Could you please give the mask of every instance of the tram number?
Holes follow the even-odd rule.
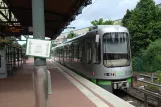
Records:
[[[112,73],[104,73],[104,76],[112,76]]]

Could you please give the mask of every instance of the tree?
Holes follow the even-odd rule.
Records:
[[[122,22],[123,26],[129,26],[129,25],[131,22],[130,23],[131,19],[132,11],[131,11],[128,9],[127,8],[126,15],[125,13],[123,20],[122,18]]]
[[[98,20],[91,21],[91,23],[93,26],[102,25],[113,25],[114,23],[114,21],[110,20],[105,20],[104,22],[103,18],[101,18]]]
[[[161,19],[160,14],[161,16],[161,11],[155,4],[153,0],[140,0],[136,6],[137,7],[133,10],[127,10],[127,11],[122,21],[123,25],[123,26],[127,27],[129,31],[131,36],[131,40],[132,54],[133,56],[138,55],[140,54],[141,50],[142,50],[146,49],[149,44],[159,38],[160,38],[161,34],[161,30],[160,32],[161,26]]]
[[[143,66],[145,71],[155,72],[157,71],[161,71],[161,64],[160,66],[161,62],[161,48],[160,43],[161,45],[161,39],[160,39],[156,40],[157,41],[151,43],[147,48],[147,49],[143,51],[142,57],[143,59]]]
[[[67,35],[67,39],[70,39],[77,36],[77,34],[76,34],[72,31]]]

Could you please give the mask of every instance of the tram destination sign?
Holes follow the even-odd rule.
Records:
[[[48,58],[50,57],[51,47],[52,42],[50,40],[46,40],[32,39],[27,39],[26,54],[26,55],[31,56],[39,57]]]

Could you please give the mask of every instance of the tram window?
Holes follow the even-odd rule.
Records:
[[[69,58],[70,52],[69,47],[67,47],[67,60],[69,60]]]
[[[59,49],[59,56],[61,59],[61,49]]]
[[[63,58],[66,58],[66,47],[64,47],[63,50]]]
[[[61,51],[62,58],[64,58],[64,48],[62,48]]]
[[[62,56],[62,49],[60,49],[60,59]]]
[[[76,54],[77,62],[79,59],[79,45],[77,45],[77,49],[75,50],[77,50]]]
[[[86,53],[87,57],[87,63],[91,63],[92,57],[92,52],[91,45],[92,47],[91,43],[87,43],[87,55]]]
[[[67,59],[67,54],[68,50],[67,52],[67,47],[63,48],[65,49],[64,58]]]
[[[69,56],[70,60],[73,60],[74,56],[74,49],[73,45],[70,45],[70,53],[69,51],[70,55]]]
[[[82,46],[81,47],[79,51],[80,58],[80,62],[83,63],[85,62],[85,51],[84,53],[85,49],[85,46],[84,45]]]
[[[71,60],[71,47],[69,47],[69,60]]]
[[[82,46],[80,44],[78,51],[78,60],[79,62],[83,62],[82,57]]]
[[[92,51],[92,63],[96,63],[96,48],[94,47]]]
[[[74,45],[72,45],[71,56],[71,60],[74,61]]]
[[[74,47],[74,61],[77,61],[77,53],[78,49],[77,51],[78,46],[76,44]]]
[[[0,69],[1,67],[1,54],[0,56]]]
[[[69,47],[69,60],[71,60],[71,47]]]

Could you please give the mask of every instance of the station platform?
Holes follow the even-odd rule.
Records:
[[[114,95],[105,90],[89,81],[57,63],[50,59],[48,59],[47,62],[47,67],[51,74],[52,89],[52,93],[49,97],[49,107],[134,107],[134,106]],[[9,76],[8,78],[4,79],[0,79],[0,107],[35,107],[35,100],[33,88],[32,73],[34,69],[33,59],[29,59],[23,66],[23,68],[20,68],[14,76]]]

